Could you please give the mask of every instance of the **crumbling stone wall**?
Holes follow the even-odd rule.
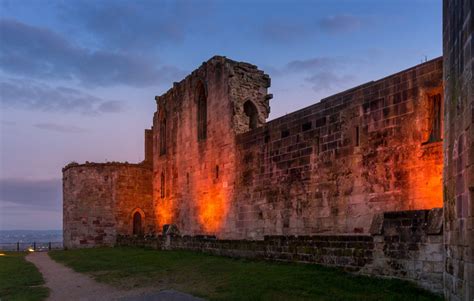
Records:
[[[439,294],[443,294],[443,270],[444,264],[442,227],[443,223],[443,211],[441,207],[436,209],[408,211],[388,212],[379,215],[374,220],[371,227],[371,233],[374,241],[373,260],[361,270],[361,273],[377,276],[394,277],[414,281],[424,288]]]
[[[226,237],[259,239],[266,235],[305,235],[319,233],[368,233],[374,214],[389,211],[398,211],[412,209],[426,209],[442,206],[442,189],[441,176],[443,163],[441,136],[434,140],[432,131],[434,98],[442,96],[442,59],[438,58],[377,81],[366,84],[327,98],[314,105],[272,121],[261,127],[237,137],[238,146],[236,187],[230,217],[235,227],[226,228]]]
[[[445,133],[444,154],[445,158],[444,175],[444,200],[445,230],[444,234],[446,262],[445,267],[445,297],[450,300],[474,300],[474,124],[474,80],[473,76],[474,60],[474,2],[470,0],[444,0],[443,5],[443,41],[445,96]]]
[[[237,62],[221,57],[213,57],[163,95],[156,98],[157,104],[157,111],[154,116],[153,129],[154,152],[153,181],[153,193],[158,229],[169,223],[177,224],[180,230],[185,234],[218,233],[227,228],[230,203],[233,195],[237,161],[236,157],[235,134],[249,129],[249,117],[244,113],[243,105],[250,100],[257,111],[256,126],[261,126],[269,112],[267,89],[270,84],[268,76],[251,64]],[[204,121],[198,106],[203,100],[208,111],[204,113]],[[200,137],[199,127],[205,125],[205,137]]]
[[[115,244],[117,234],[131,235],[133,230],[133,214],[138,211],[142,218],[143,233],[154,233],[155,227],[155,220],[152,202],[151,169],[142,164],[114,163],[87,163],[85,164],[73,164],[66,166],[63,170],[63,239],[65,248],[90,247]]]

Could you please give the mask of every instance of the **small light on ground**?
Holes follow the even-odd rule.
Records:
[[[6,256],[6,254],[2,253],[0,253],[0,256]]]
[[[30,252],[34,252],[35,250],[34,249],[30,247],[31,248],[26,249]]]

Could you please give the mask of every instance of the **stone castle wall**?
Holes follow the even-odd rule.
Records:
[[[450,300],[474,300],[474,123],[474,80],[473,76],[474,68],[474,0],[444,0],[443,5],[443,41],[445,96],[445,133],[444,154],[445,158],[444,177],[445,252],[446,256],[444,285],[446,298]]]
[[[115,244],[117,234],[131,235],[133,230],[133,214],[138,211],[141,215],[143,231],[147,233],[155,233],[155,220],[152,202],[151,169],[142,164],[112,163],[87,163],[81,165],[77,164],[67,165],[63,171],[63,239],[65,248],[89,247]]]
[[[474,82],[473,78],[474,50],[472,39],[474,2],[470,0],[443,0],[443,59],[439,58],[377,81],[371,82],[327,98],[316,104],[265,124],[270,110],[269,77],[253,65],[229,60],[224,57],[214,57],[163,95],[156,98],[158,109],[154,116],[152,130],[145,130],[145,160],[140,164],[117,163],[70,165],[63,169],[64,211],[64,241],[66,247],[86,247],[119,243],[127,243],[132,227],[132,215],[137,211],[142,215],[145,235],[160,231],[164,224],[176,224],[183,235],[212,234],[220,238],[178,236],[163,240],[133,237],[134,243],[163,248],[191,249],[222,255],[259,257],[271,259],[304,261],[340,266],[367,274],[391,276],[412,280],[436,292],[441,291],[440,279],[443,272],[445,297],[451,300],[471,300],[474,295]],[[405,212],[400,211],[439,207],[444,204],[444,249],[441,255],[440,210]],[[206,114],[200,113],[201,99],[205,99]],[[444,129],[438,136],[433,128]],[[435,123],[439,114],[445,118]],[[444,256],[444,268],[439,264]]]
[[[226,237],[258,239],[266,235],[306,235],[320,233],[367,233],[375,214],[387,211],[396,211],[442,207],[442,137],[430,140],[434,97],[442,94],[442,58],[431,61],[374,82],[369,83],[327,98],[314,105],[272,121],[252,131],[237,136],[238,151],[236,185],[230,218],[235,226],[225,229]]]
[[[199,68],[163,95],[157,98],[157,111],[154,116],[153,129],[154,153],[153,182],[153,196],[156,212],[158,232],[166,224],[175,223],[184,234],[218,233],[226,227],[230,204],[233,195],[237,162],[235,134],[249,128],[249,119],[245,118],[243,106],[247,100],[251,100],[256,106],[259,113],[256,125],[262,124],[267,116],[269,111],[267,88],[270,84],[268,76],[251,64],[235,62],[222,57],[214,57]],[[206,104],[205,122],[205,137],[199,137],[199,104],[202,99]]]

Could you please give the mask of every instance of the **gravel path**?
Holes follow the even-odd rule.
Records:
[[[26,256],[26,260],[34,263],[44,277],[47,286],[50,290],[50,295],[48,299],[52,301],[75,300],[109,300],[132,301],[159,301],[163,300],[176,301],[197,301],[202,299],[194,297],[190,295],[171,290],[167,290],[155,292],[150,292],[150,289],[143,289],[127,291],[118,289],[109,285],[97,282],[87,275],[78,273],[54,261],[48,256],[46,252],[35,252]]]

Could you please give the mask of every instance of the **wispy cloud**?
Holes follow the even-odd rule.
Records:
[[[89,94],[76,89],[61,86],[57,87],[52,87],[48,85],[28,80],[12,79],[0,81],[0,106],[7,108],[20,108],[29,110],[46,111],[72,112],[90,115],[95,115],[105,113],[113,113],[122,111],[124,107],[121,101],[103,99]]]
[[[71,125],[66,125],[54,123],[37,123],[39,124],[34,124],[34,127],[45,130],[50,131],[64,133],[83,133],[88,131],[89,130],[83,128]]]
[[[268,20],[261,25],[260,32],[263,38],[271,42],[279,43],[283,43],[294,42],[300,40],[315,31],[311,27],[305,24],[292,21],[274,20]]]
[[[365,25],[369,23],[369,18],[361,16],[357,16],[349,14],[336,14],[338,15],[326,16],[316,21],[282,20],[283,19],[274,20],[270,19],[263,22],[260,27],[260,35],[267,40],[271,42],[280,43],[298,42],[302,40],[311,38],[312,39],[324,36],[320,33],[341,34],[348,33],[359,30]]]
[[[21,178],[0,179],[0,229],[61,229],[62,203],[62,186],[61,179],[41,180],[32,180]]]
[[[343,58],[327,57],[317,57],[308,59],[300,60],[293,60],[286,64],[286,70],[291,71],[299,72],[306,71],[310,72],[329,68],[333,68],[342,63],[344,60]]]
[[[277,74],[297,73],[305,75],[304,80],[312,85],[312,89],[316,92],[333,92],[350,87],[350,86],[356,82],[357,77],[348,71],[361,62],[361,60],[356,60],[343,57],[312,57],[314,58],[292,60],[285,65]]]
[[[344,89],[348,89],[356,79],[355,75],[349,74],[345,74],[339,75],[333,71],[325,70],[327,71],[322,71],[315,74],[304,79],[312,84],[312,88],[315,92],[334,91]]]
[[[15,179],[0,179],[0,201],[3,203],[11,203],[19,206],[39,208],[39,209],[59,211],[61,208],[61,190],[62,188],[61,179],[41,180],[32,180],[19,178]]]
[[[346,14],[341,14],[339,15],[329,16],[324,18],[320,20],[319,25],[322,30],[331,33],[345,33],[354,31],[360,29],[364,23],[364,19],[360,17],[352,15]]]
[[[16,125],[16,122],[8,120],[1,120],[0,123],[1,125],[8,126],[12,126]]]
[[[92,50],[74,44],[61,35],[49,29],[30,25],[14,20],[0,20],[0,42],[2,46],[0,54],[0,67],[4,72],[41,79],[52,79],[75,80],[82,84],[90,86],[109,86],[113,85],[146,86],[172,82],[184,73],[176,67],[164,65],[159,67],[153,62],[142,56],[130,55],[123,53],[104,50]]]
[[[159,46],[182,43],[191,28],[195,26],[195,22],[207,17],[214,10],[210,9],[211,1],[175,0],[171,1],[163,0],[156,1],[148,0],[135,1],[107,0],[96,1],[90,0],[81,0],[72,2],[68,1],[63,2],[58,6],[60,15],[72,27],[76,27],[78,32],[88,35],[90,40],[94,40],[102,48],[121,50],[127,52],[131,50],[139,52],[154,49]]]

